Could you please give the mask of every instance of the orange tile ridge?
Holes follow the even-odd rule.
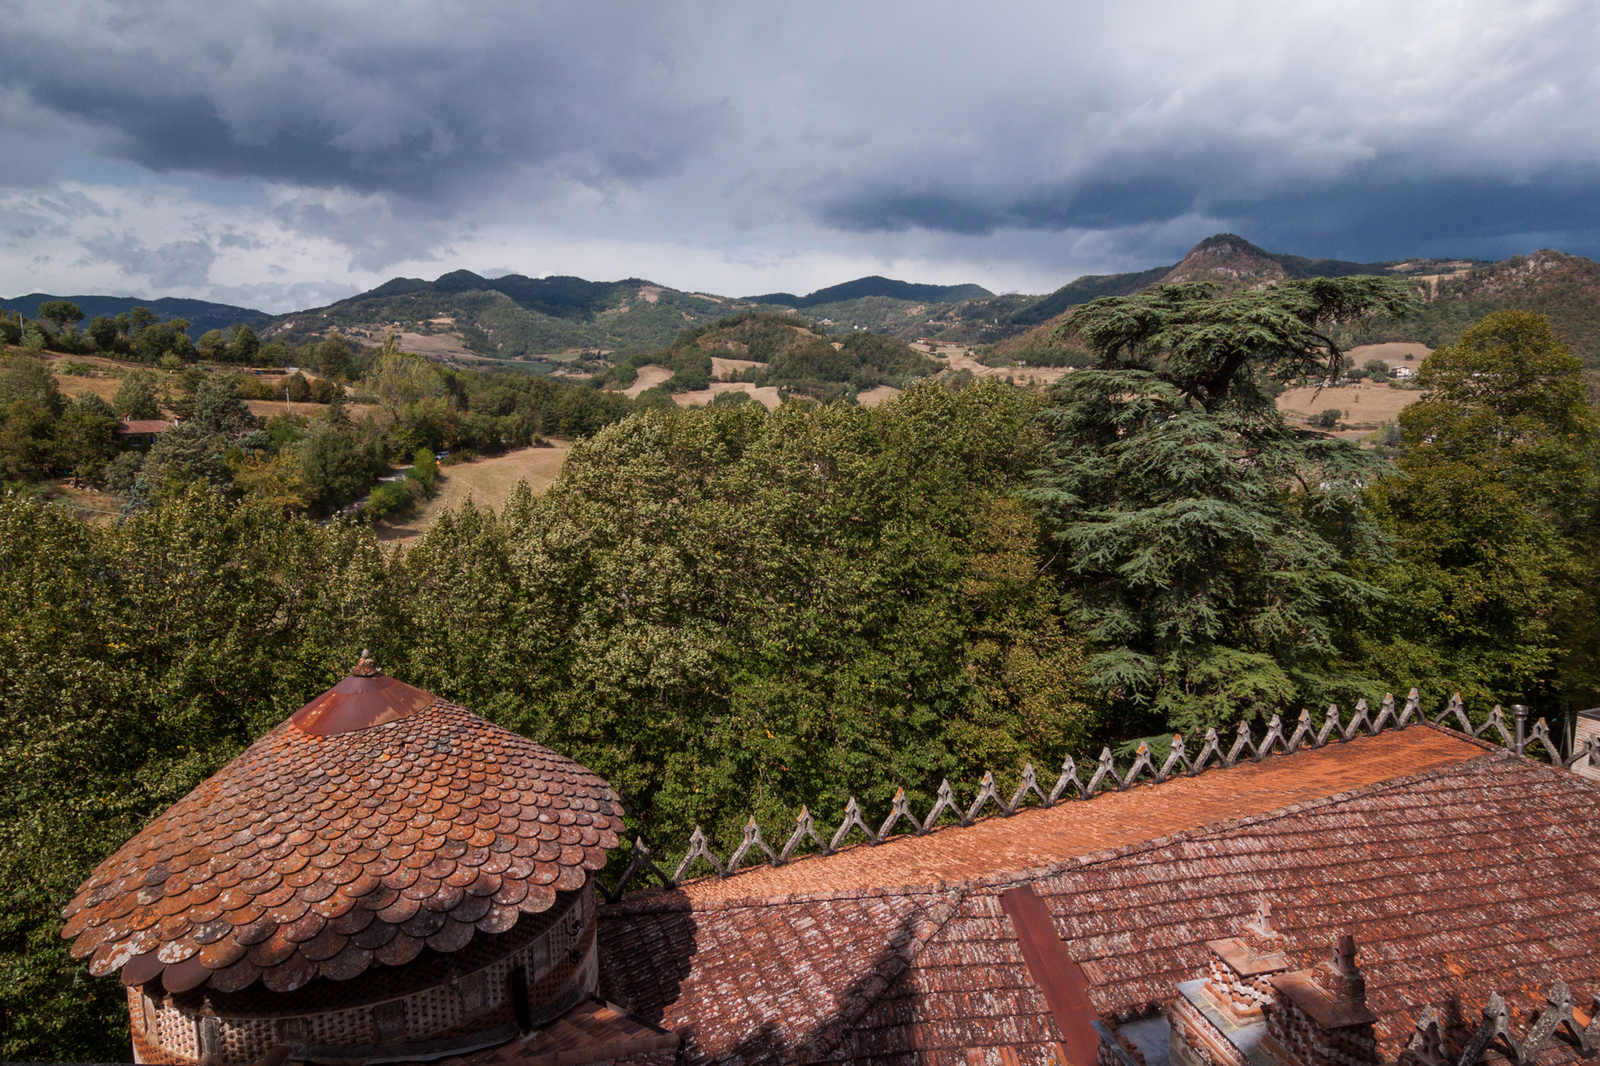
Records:
[[[1320,729],[1314,728],[1309,711],[1302,711],[1293,734],[1286,735],[1276,715],[1259,741],[1242,721],[1231,748],[1225,750],[1215,730],[1208,730],[1200,755],[1191,759],[1181,736],[1160,765],[1142,744],[1131,768],[1121,772],[1106,748],[1087,785],[1070,757],[1055,787],[1047,796],[1028,767],[1009,804],[996,789],[992,774],[985,774],[974,804],[963,811],[946,781],[931,813],[919,822],[900,790],[891,813],[875,834],[853,797],[836,832],[826,840],[804,808],[789,843],[778,853],[764,841],[753,817],[741,844],[725,864],[697,826],[687,854],[672,875],[657,866],[644,843],[635,840],[629,867],[608,899],[631,906],[675,901],[696,907],[736,901],[954,885],[1034,869],[1223,822],[1258,815],[1465,762],[1503,748],[1480,739],[1496,730],[1504,747],[1521,756],[1536,740],[1562,770],[1587,757],[1600,767],[1600,746],[1595,741],[1563,758],[1543,719],[1526,731],[1526,708],[1515,707],[1515,734],[1498,704],[1483,725],[1474,728],[1457,693],[1432,723],[1423,715],[1415,688],[1399,712],[1391,694],[1374,716],[1363,699],[1347,724],[1331,704]],[[622,895],[636,876],[651,872],[664,886]],[[715,876],[684,880],[697,861],[715,870]],[[821,854],[790,857],[804,839],[811,839]],[[764,865],[739,867],[757,849],[768,859]],[[947,810],[960,824],[934,827]],[[888,834],[902,819],[911,827],[896,837]],[[853,834],[867,843],[842,847]],[[1447,719],[1462,726],[1460,732],[1442,725]],[[992,805],[997,812],[980,819],[983,808]],[[1029,790],[1039,805],[1025,806]]]

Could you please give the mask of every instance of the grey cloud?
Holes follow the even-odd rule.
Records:
[[[158,172],[185,170],[223,178],[252,178],[437,199],[517,170],[596,183],[639,180],[669,173],[717,126],[717,100],[683,99],[672,90],[670,64],[641,58],[660,35],[659,17],[646,7],[608,14],[603,6],[509,3],[398,6],[391,3],[219,5],[188,0],[157,0],[140,4],[83,5],[83,24],[70,36],[61,33],[56,7],[23,2],[8,23],[7,61],[0,69],[0,85],[25,94],[32,104],[96,130],[100,151]]]
[[[325,237],[349,251],[351,271],[379,271],[398,261],[433,261],[446,251],[451,234],[460,230],[436,211],[414,206],[401,217],[397,217],[394,203],[382,197],[369,197],[354,201],[333,201],[313,195],[302,195],[275,205],[271,213],[281,224],[304,237]]]
[[[270,310],[320,307],[354,295],[362,290],[362,286],[325,282],[280,282],[274,281],[235,286],[213,285],[206,289],[208,299],[239,306]],[[269,266],[268,273],[275,273]]]
[[[150,249],[132,235],[124,235],[92,237],[81,240],[84,250],[96,259],[113,263],[126,275],[142,277],[156,290],[199,290],[208,286],[211,266],[219,256],[210,242],[197,239],[169,242]]]
[[[8,37],[0,78],[0,132],[49,129],[154,172],[192,172],[258,192],[268,214],[304,242],[334,241],[355,273],[446,259],[482,232],[552,234],[571,243],[684,245],[748,263],[760,289],[783,288],[775,268],[844,249],[889,260],[911,248],[961,248],[968,262],[1023,260],[1115,270],[1170,258],[1203,233],[1226,227],[1284,251],[1362,259],[1478,249],[1500,254],[1532,239],[1600,253],[1599,19],[1579,0],[1506,5],[1502,0],[1310,0],[1297,4],[996,0],[982,9],[950,0],[657,2],[310,3],[215,4],[201,0],[0,0]]]

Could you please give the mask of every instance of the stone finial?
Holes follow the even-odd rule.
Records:
[[[1241,930],[1242,939],[1259,955],[1283,950],[1286,938],[1274,928],[1271,921],[1272,907],[1270,901],[1263,897],[1258,900],[1254,915],[1243,926]]]
[[[1365,999],[1365,978],[1356,963],[1357,945],[1353,935],[1344,934],[1334,942],[1329,959],[1316,975],[1318,981],[1336,1002]]]
[[[369,649],[363,648],[358,662],[350,671],[351,676],[362,677],[369,677],[378,676],[381,672],[376,665]]]

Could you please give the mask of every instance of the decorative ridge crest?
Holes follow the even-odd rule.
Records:
[[[741,865],[755,849],[765,854],[768,866],[779,867],[795,859],[797,851],[809,838],[819,855],[835,854],[857,828],[870,847],[887,843],[899,822],[908,826],[894,836],[921,836],[939,830],[939,818],[948,812],[958,826],[967,827],[986,817],[1009,817],[1023,809],[1031,792],[1040,810],[1068,801],[1089,800],[1104,791],[1126,791],[1143,779],[1156,786],[1176,776],[1194,777],[1215,766],[1229,770],[1246,758],[1254,764],[1272,756],[1285,755],[1427,723],[1481,741],[1493,730],[1507,750],[1523,757],[1536,740],[1552,765],[1569,770],[1583,760],[1600,769],[1600,737],[1589,737],[1584,746],[1564,755],[1543,717],[1527,729],[1528,708],[1513,704],[1514,727],[1508,730],[1505,712],[1496,704],[1483,724],[1474,728],[1459,692],[1452,695],[1439,715],[1431,720],[1423,713],[1420,694],[1413,687],[1399,711],[1393,693],[1386,694],[1375,716],[1364,699],[1358,700],[1348,723],[1342,722],[1339,706],[1329,703],[1320,728],[1314,726],[1310,709],[1302,709],[1292,732],[1286,737],[1280,715],[1273,715],[1258,742],[1247,721],[1239,721],[1226,751],[1216,728],[1208,729],[1198,756],[1189,757],[1186,740],[1176,733],[1160,766],[1146,744],[1141,743],[1126,771],[1119,769],[1110,747],[1104,747],[1086,783],[1074,758],[1066,757],[1053,788],[1046,795],[1030,762],[1008,804],[991,771],[985,771],[972,802],[964,807],[947,779],[941,784],[930,812],[920,820],[912,810],[903,787],[897,788],[889,813],[875,833],[855,796],[850,797],[844,815],[831,837],[818,830],[813,815],[803,806],[787,843],[776,855],[764,840],[754,815],[749,817],[741,843],[724,865],[699,826],[695,826],[682,860],[670,878],[652,859],[652,852],[640,839],[634,842],[627,867],[612,887],[599,884],[608,901],[616,903],[643,873],[652,873],[664,887],[676,888],[699,859],[724,879],[763,864]]]

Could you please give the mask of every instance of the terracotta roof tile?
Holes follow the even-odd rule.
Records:
[[[292,991],[319,975],[347,981],[374,965],[402,966],[427,947],[445,953],[463,948],[474,936],[506,933],[522,913],[537,914],[553,905],[556,890],[580,888],[590,871],[600,868],[622,825],[620,804],[605,781],[577,764],[441,699],[376,674],[348,678],[267,734],[102,863],[63,913],[74,956],[87,958],[98,976],[122,969],[124,980],[140,984],[160,974],[170,990],[209,981],[214,988],[236,992],[258,979],[275,991]],[[539,841],[560,819],[582,833],[582,843],[546,850]],[[422,833],[415,802],[423,789],[445,798],[422,803]]]
[[[1055,815],[1055,810],[990,822],[821,860],[804,880],[773,879],[772,887],[814,886],[837,870],[840,891],[750,898],[748,874],[678,892],[639,894],[603,911],[600,932],[614,999],[686,1033],[686,1061],[966,1063],[968,1049],[1014,1048],[1021,1061],[1043,1063],[1056,1033],[994,893],[1007,882],[1030,881],[1089,978],[1095,1007],[1113,1015],[1172,997],[1176,983],[1204,973],[1207,940],[1233,935],[1265,894],[1296,969],[1320,959],[1337,933],[1356,935],[1383,1057],[1395,1059],[1424,1005],[1454,1005],[1456,1047],[1491,990],[1541,989],[1560,976],[1583,1004],[1600,988],[1600,848],[1586,829],[1600,818],[1600,791],[1571,775],[1425,729],[1414,729],[1129,793],[1067,805],[1076,832],[1049,831],[1034,848],[1019,846],[1017,825]],[[955,857],[976,874],[966,885],[850,895],[851,878],[882,856],[887,873],[922,877],[924,859],[892,855],[893,848]],[[1155,817],[1152,799],[1180,784],[1172,818]],[[896,948],[901,931],[927,918],[925,938]],[[819,936],[796,950],[790,937],[801,926]],[[980,859],[991,833],[1001,837],[991,862]],[[1540,1000],[1523,994],[1513,1012],[1537,1009]],[[959,849],[938,841],[946,833],[963,839]],[[1550,1051],[1545,1065],[1573,1056]]]
[[[695,901],[761,898],[820,891],[863,891],[877,887],[961,882],[976,877],[1046,865],[1066,857],[1144,842],[1168,833],[1229,818],[1278,809],[1376,782],[1478,757],[1484,749],[1433,728],[1414,728],[1238,767],[1102,795],[1090,802],[1066,802],[1047,810],[1027,809],[1012,817],[990,819],[968,828],[948,825],[925,837],[900,836],[878,847],[859,845],[827,857],[813,856],[782,867],[747,869],[725,880],[709,877],[685,885],[682,891]],[[1368,844],[1356,825],[1346,839],[1357,854]],[[633,894],[629,899],[651,899],[653,891]],[[1230,854],[1231,863],[1250,862]]]

